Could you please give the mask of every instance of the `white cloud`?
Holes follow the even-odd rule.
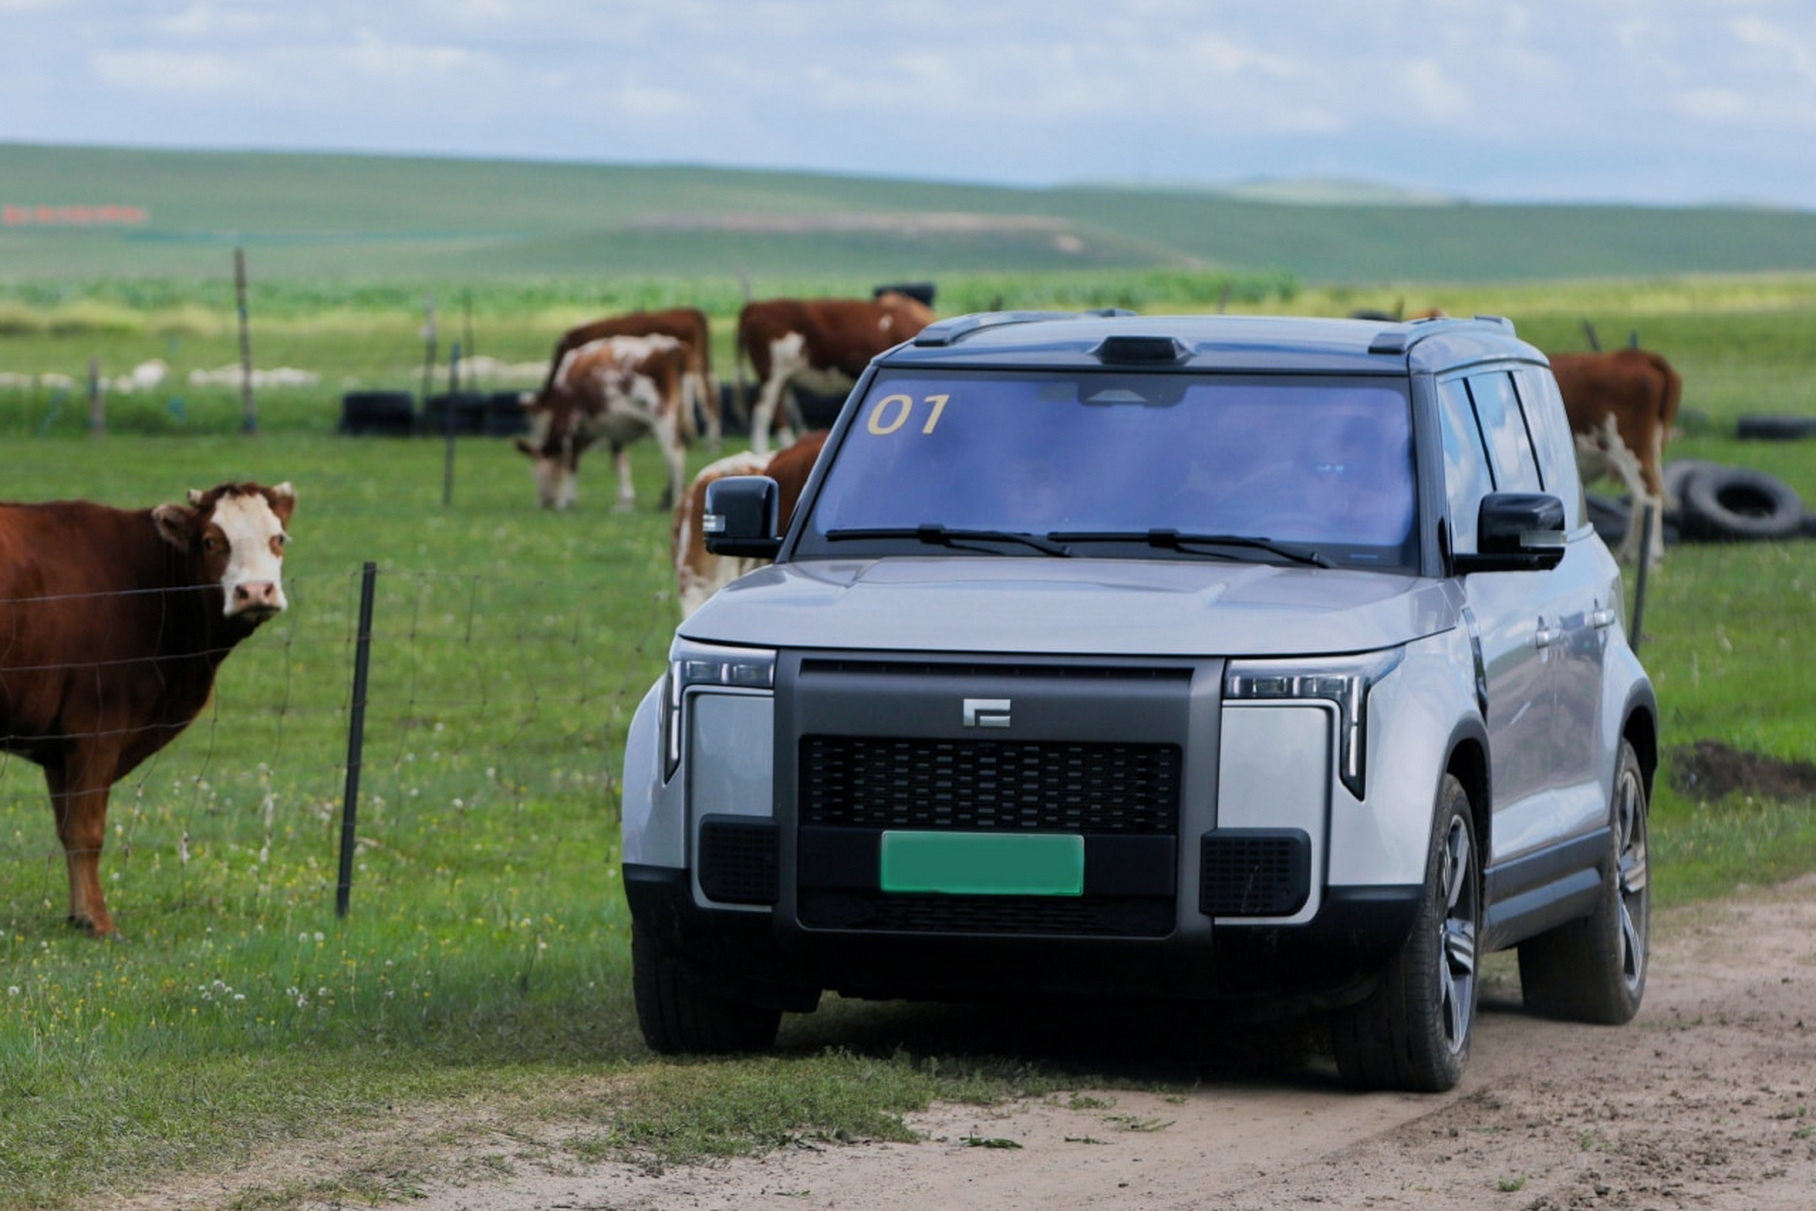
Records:
[[[0,0],[0,138],[322,147],[702,162],[1040,183],[1132,175],[1219,180],[1320,173],[1466,192],[1482,181],[1571,180],[1597,199],[1659,188],[1643,164],[1672,164],[1671,188],[1693,192],[1699,171],[1711,196],[1777,196],[1816,206],[1816,5],[1798,0],[1377,0],[1366,6],[1315,0],[919,0],[912,6],[854,5],[844,0],[317,0]]]

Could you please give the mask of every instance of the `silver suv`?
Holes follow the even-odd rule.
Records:
[[[628,734],[623,783],[623,874],[632,917],[635,999],[645,1038],[659,1052],[769,1047],[783,1012],[813,1010],[823,989],[866,998],[1257,1000],[1326,1014],[1339,1072],[1355,1086],[1440,1091],[1458,1082],[1469,1054],[1481,955],[1517,945],[1525,1004],[1539,1013],[1610,1024],[1631,1018],[1644,992],[1648,938],[1647,802],[1658,755],[1656,700],[1622,629],[1620,571],[1586,519],[1566,417],[1546,359],[1497,318],[1403,322],[1096,313],[975,314],[941,322],[875,360],[848,399],[785,534],[776,535],[776,483],[760,476],[719,481],[705,509],[712,550],[774,560],[724,589],[684,623]]]

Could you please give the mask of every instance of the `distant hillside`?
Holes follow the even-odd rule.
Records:
[[[245,246],[263,277],[475,279],[594,275],[933,277],[962,271],[1037,272],[1102,268],[1199,268],[1290,273],[1304,282],[1483,281],[1816,269],[1816,213],[1726,208],[1476,205],[1425,198],[1385,200],[1356,185],[1267,183],[1227,193],[1119,186],[1026,189],[760,171],[365,156],[120,150],[0,144],[0,277],[8,279],[218,275],[231,247]]]

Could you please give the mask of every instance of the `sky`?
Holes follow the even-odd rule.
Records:
[[[0,0],[0,142],[178,148],[338,151],[634,164],[673,163],[1027,186],[1097,183],[1210,186],[1307,179],[1370,183],[1412,193],[1476,201],[1756,205],[1816,209],[1816,1],[1788,0],[896,0]]]

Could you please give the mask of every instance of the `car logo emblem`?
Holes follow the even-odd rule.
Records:
[[[1011,699],[965,698],[963,702],[963,725],[968,728],[1008,728],[1010,724]]]

